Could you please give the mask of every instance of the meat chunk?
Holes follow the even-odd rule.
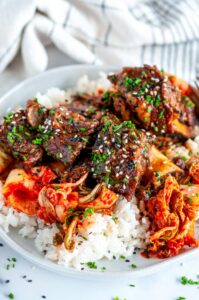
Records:
[[[88,118],[91,118],[100,119],[102,114],[100,111],[100,109],[102,101],[101,97],[93,95],[83,94],[85,95],[77,95],[73,96],[73,98],[72,102],[67,105],[67,108],[71,111],[76,112]]]
[[[8,153],[12,154],[13,157],[20,161],[23,161],[25,165],[33,165],[40,161],[43,155],[43,151],[40,145],[41,141],[35,137],[35,133],[33,128],[28,124],[25,112],[24,110],[20,110],[15,113],[10,113],[5,117],[0,129],[0,144],[3,149]]]
[[[160,71],[155,67],[145,65],[144,67],[134,68],[125,68],[120,72],[114,75],[109,76],[109,78],[119,92],[126,100],[126,102],[129,106],[131,111],[136,114],[140,124],[146,129],[154,131],[156,134],[175,133],[179,133],[187,137],[193,134],[191,127],[187,127],[193,124],[193,110],[190,106],[188,110],[183,97],[181,97],[181,92],[179,88],[173,84],[171,82],[165,74]]]
[[[72,182],[76,182],[77,181],[84,175],[88,172],[90,171],[90,163],[91,162],[87,161],[85,162],[84,162],[80,164],[75,165],[69,172],[67,176],[68,181]]]
[[[99,123],[98,121],[94,119],[92,120],[88,119],[81,115],[75,112],[68,111],[66,107],[62,106],[54,110],[52,110],[41,129],[42,132],[43,146],[49,156],[51,156],[56,160],[61,161],[67,168],[71,167],[76,158],[80,154],[81,150],[85,148],[90,136],[96,129]]]
[[[67,168],[62,162],[58,161],[52,161],[54,162],[50,162],[49,165],[52,170],[58,177],[58,178],[63,179],[65,179],[66,178],[68,174],[68,170]]]
[[[133,119],[132,112],[127,102],[126,103],[126,99],[119,94],[113,94],[112,98],[113,100],[113,106],[114,110],[117,115],[122,117],[123,120],[131,120]]]
[[[94,178],[95,178],[100,182],[105,182],[109,188],[118,193],[125,195],[128,199],[131,197],[140,181],[142,176],[145,171],[148,162],[149,144],[143,131],[137,131],[132,121],[125,121],[121,123],[115,116],[108,116],[103,118],[103,122],[101,130],[94,145],[91,158],[92,162],[92,166],[91,170]]]
[[[33,99],[35,100],[29,100],[27,101],[27,105],[26,114],[28,123],[33,127],[36,128],[44,121],[44,119],[46,116],[47,109],[39,104],[37,100],[38,99]]]
[[[60,179],[64,181],[71,182],[75,182],[77,181],[84,175],[88,172],[90,171],[90,161],[85,159],[85,161],[81,161],[77,163],[75,163],[75,165],[70,168],[68,168],[60,161],[55,161],[50,163],[49,165],[52,170],[58,177]]]

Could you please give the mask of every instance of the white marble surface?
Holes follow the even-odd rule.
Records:
[[[46,299],[51,300],[111,300],[118,296],[120,300],[134,300],[177,300],[179,296],[183,296],[188,300],[199,300],[199,286],[183,286],[180,282],[180,277],[184,275],[190,278],[199,280],[199,255],[188,259],[182,263],[175,264],[161,272],[147,277],[135,279],[134,280],[121,278],[115,281],[111,280],[88,281],[82,277],[82,280],[64,277],[46,271],[34,266],[17,254],[11,249],[4,244],[0,249],[0,300],[9,299],[8,294],[13,292],[15,300],[32,300],[43,299],[41,295],[46,296]],[[21,65],[20,56],[13,63],[0,77],[0,96],[6,92],[18,82],[25,78],[25,73]],[[49,51],[49,68],[71,63],[73,62],[52,47]],[[17,260],[15,267],[6,271],[7,258],[13,258],[14,256]],[[131,283],[135,284],[135,287],[129,287]],[[27,281],[32,279],[32,283]],[[26,278],[22,278],[25,274]],[[6,283],[7,279],[10,282]]]

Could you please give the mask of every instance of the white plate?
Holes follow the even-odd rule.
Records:
[[[189,250],[175,257],[163,260],[155,259],[147,259],[143,258],[138,254],[134,255],[130,258],[130,262],[126,262],[121,260],[115,261],[116,260],[110,261],[104,260],[96,265],[98,265],[98,269],[93,271],[89,270],[79,271],[72,268],[68,268],[58,265],[47,260],[39,253],[34,245],[34,241],[23,238],[17,234],[16,229],[13,229],[7,234],[0,228],[0,237],[12,248],[25,258],[38,265],[44,268],[64,275],[83,278],[85,279],[108,278],[124,276],[136,277],[151,274],[160,270],[164,267],[170,265],[175,262],[185,260],[189,256],[194,255],[199,255],[199,249],[195,249]],[[102,67],[86,65],[77,65],[73,66],[68,66],[55,69],[46,72],[25,81],[20,84],[13,89],[0,99],[0,118],[9,111],[19,105],[25,104],[26,100],[34,97],[37,92],[46,92],[47,89],[51,87],[56,87],[64,89],[74,86],[79,78],[86,74],[88,75],[89,79],[98,79],[100,70],[106,73],[119,69],[115,67]],[[100,266],[105,266],[108,270],[104,272],[99,271]],[[135,263],[138,267],[135,269],[130,268],[130,264]]]

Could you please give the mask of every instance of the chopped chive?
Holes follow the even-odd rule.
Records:
[[[8,296],[9,299],[14,299],[14,294],[13,293],[9,293]]]
[[[135,269],[136,268],[138,267],[134,264],[131,264],[131,268]]]

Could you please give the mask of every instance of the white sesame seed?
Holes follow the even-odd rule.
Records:
[[[168,80],[168,76],[165,75],[163,81],[163,82],[167,82]]]
[[[154,96],[158,95],[157,94],[157,91],[155,89],[153,92]]]

